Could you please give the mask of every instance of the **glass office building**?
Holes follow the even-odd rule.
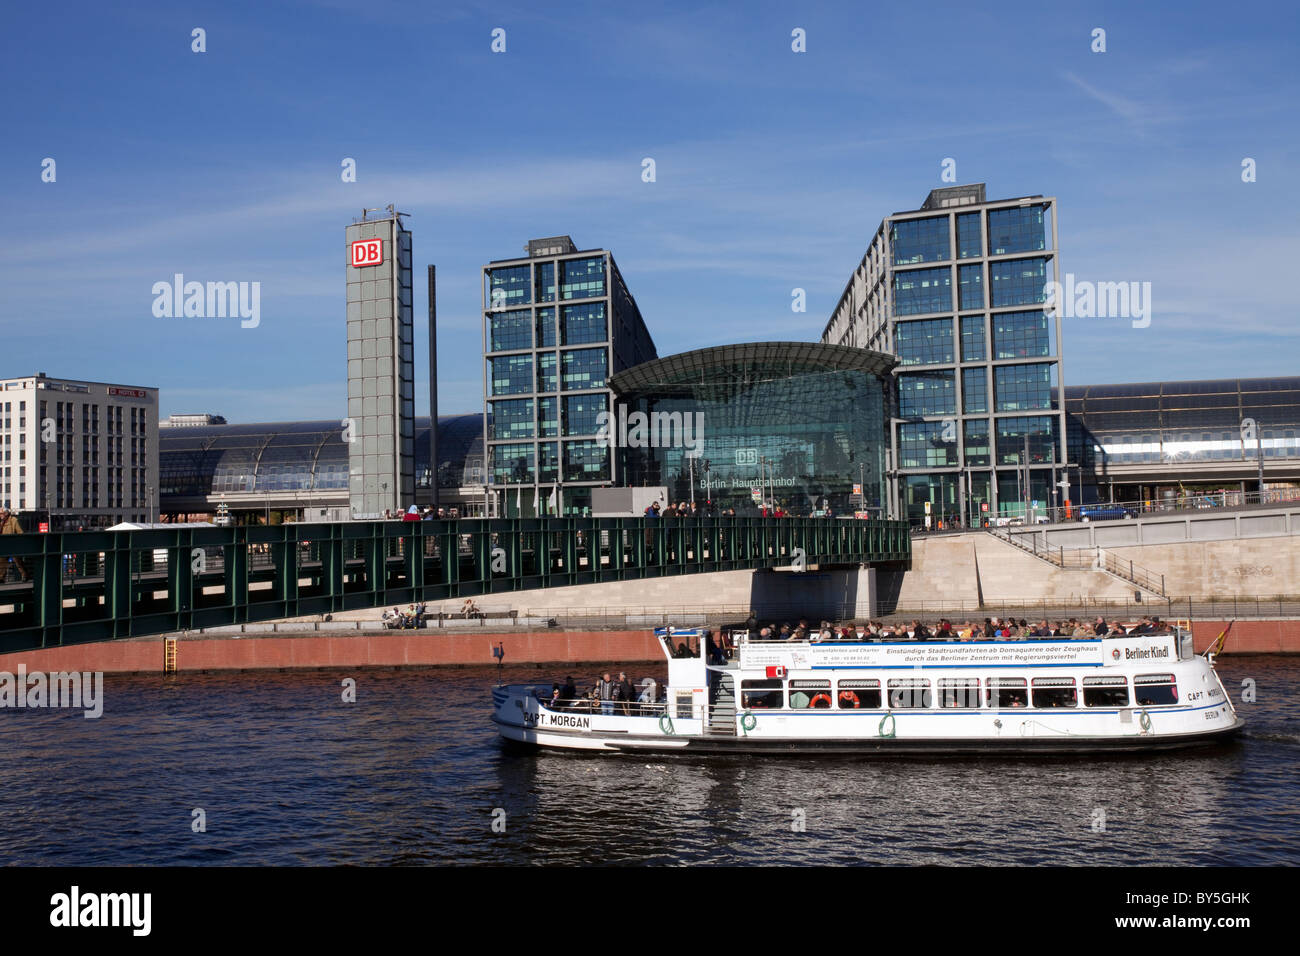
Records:
[[[935,518],[975,523],[992,515],[1020,514],[1035,501],[1046,507],[1056,502],[1065,459],[1064,393],[1061,375],[1060,319],[1043,312],[1046,283],[1059,280],[1055,199],[1036,196],[986,202],[984,184],[934,189],[920,209],[890,215],[881,224],[823,332],[823,342],[897,354],[889,440],[890,499],[896,515],[920,522],[928,502]]]
[[[896,359],[878,352],[818,343],[774,342],[732,345],[692,351],[649,362],[615,375],[611,383],[618,397],[609,432],[624,467],[627,486],[667,486],[672,501],[709,502],[716,511],[732,508],[739,514],[756,513],[765,503],[799,516],[829,511],[841,515],[867,509],[879,515],[885,496],[884,454],[887,443],[887,383]]]
[[[655,345],[611,255],[607,250],[578,250],[568,236],[529,241],[526,258],[495,261],[483,268],[485,394],[484,431],[491,512],[503,516],[561,513],[580,516],[589,510],[592,487],[622,483],[618,463],[598,438],[598,416],[612,408],[611,375],[657,357]]]
[[[1266,488],[1294,487],[1300,476],[1300,377],[1288,377],[1082,386],[1065,389],[1072,482],[1082,483],[1083,501],[1148,502],[1206,492],[1258,490],[1261,460]]]

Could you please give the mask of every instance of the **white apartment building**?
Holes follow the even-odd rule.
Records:
[[[43,372],[32,376],[0,380],[0,503],[21,515],[34,531],[37,523],[49,521],[51,531],[103,527],[126,521],[154,521],[158,512],[158,389],[49,378]]]

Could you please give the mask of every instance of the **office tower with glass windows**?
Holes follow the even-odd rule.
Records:
[[[483,268],[485,395],[484,426],[488,509],[501,516],[588,513],[592,488],[621,482],[617,457],[598,434],[600,412],[614,412],[608,379],[617,372],[657,357],[655,345],[610,252],[606,250],[578,250],[568,236],[529,241],[524,258],[494,261]]]
[[[919,210],[896,213],[884,219],[843,293],[822,335],[822,341],[897,354],[890,439],[890,498],[898,516],[922,523],[929,502],[932,522],[959,520],[967,524],[1061,503],[1066,461],[1060,318],[1044,311],[1047,283],[1059,280],[1056,199],[1039,195],[987,202],[984,183],[934,189]]]

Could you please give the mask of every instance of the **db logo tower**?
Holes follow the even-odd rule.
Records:
[[[356,268],[379,265],[383,264],[383,241],[380,237],[355,241],[351,243],[351,265]]]
[[[347,408],[338,418],[349,422],[348,463],[349,505],[352,518],[369,521],[383,516],[385,511],[401,513],[416,503],[414,439],[414,346],[412,304],[411,237],[394,206],[383,210],[368,209],[346,228]]]

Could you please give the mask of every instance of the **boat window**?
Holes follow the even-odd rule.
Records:
[[[912,678],[902,678],[888,680],[889,703],[890,709],[928,708],[932,706],[930,683],[928,679]]]
[[[676,717],[679,719],[690,719],[693,714],[693,696],[691,692],[679,692],[675,695],[676,703]]]
[[[832,707],[831,682],[828,680],[792,680],[789,684],[790,691],[789,698],[789,706],[793,709],[827,709]]]
[[[1026,680],[1022,678],[1010,678],[1003,677],[987,679],[987,695],[989,706],[997,708],[1020,708],[1028,706],[1028,693]]]
[[[980,683],[978,678],[940,679],[938,683],[940,706],[946,708],[962,708],[967,709],[980,707]]]
[[[1033,706],[1042,708],[1078,707],[1078,702],[1074,678],[1035,678],[1032,683],[1033,695]]]
[[[1083,679],[1083,693],[1085,706],[1094,707],[1121,707],[1129,705],[1129,695],[1126,677],[1088,677]]]
[[[783,707],[783,686],[784,682],[780,679],[742,680],[741,709],[777,709]]]
[[[1175,678],[1170,674],[1161,674],[1157,675],[1139,675],[1134,677],[1134,695],[1138,706],[1153,706],[1178,703],[1178,696]]]
[[[859,679],[855,680],[842,680],[838,682],[838,706],[842,709],[871,708],[879,708],[881,704],[880,682],[876,679]]]

